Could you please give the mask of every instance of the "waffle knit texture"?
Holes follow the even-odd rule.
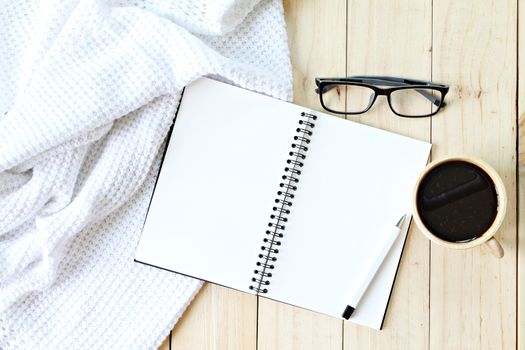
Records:
[[[209,76],[285,100],[291,99],[291,70],[282,5],[279,0],[144,0],[22,0],[0,2],[0,349],[153,349],[158,347],[202,285],[200,281],[132,262],[138,242],[169,129],[172,124],[183,87],[203,75]]]

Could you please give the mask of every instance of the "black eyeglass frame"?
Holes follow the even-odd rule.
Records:
[[[411,79],[399,77],[379,76],[354,76],[345,78],[315,78],[315,82],[317,87],[315,91],[319,94],[321,104],[324,109],[335,114],[350,115],[355,115],[367,112],[374,104],[378,96],[382,95],[386,96],[390,108],[393,113],[401,117],[410,118],[419,118],[432,116],[438,113],[442,107],[446,106],[444,99],[449,90],[449,86],[428,81]],[[325,105],[323,99],[323,93],[338,85],[350,85],[367,87],[374,91],[373,97],[369,102],[368,106],[362,111],[356,112],[340,111],[332,110]],[[433,112],[422,115],[406,115],[397,112],[392,105],[390,95],[396,91],[406,89],[413,89],[417,90],[418,87],[426,89],[418,91],[438,108]],[[442,97],[437,97],[424,91],[428,89],[438,91]],[[394,86],[390,88],[381,88],[376,85],[389,86]]]

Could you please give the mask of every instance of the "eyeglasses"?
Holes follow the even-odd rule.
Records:
[[[372,106],[378,96],[385,95],[392,112],[401,117],[426,117],[434,115],[445,105],[444,99],[449,89],[448,85],[433,83],[433,82],[396,77],[376,76],[355,76],[346,78],[315,78],[317,88],[315,92],[319,94],[322,107],[328,111],[338,114],[359,114],[367,112]],[[388,87],[383,89],[380,85]]]

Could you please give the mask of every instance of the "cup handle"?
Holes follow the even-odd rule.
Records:
[[[485,244],[490,250],[493,255],[498,258],[502,258],[504,255],[504,251],[500,243],[493,237],[489,239],[489,240],[485,242]]]

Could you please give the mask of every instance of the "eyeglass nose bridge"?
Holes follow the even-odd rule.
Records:
[[[370,95],[367,108],[366,107],[366,111],[370,110],[375,103],[378,96],[385,96],[387,99],[388,104],[390,104],[388,91],[387,92],[383,90],[374,90],[374,93]]]
[[[382,96],[380,95],[387,96],[388,94],[388,92],[384,90],[375,90],[374,92],[376,96]]]
[[[389,91],[381,90],[374,90],[374,93],[370,96],[367,108],[366,107],[365,112],[369,111],[375,104],[378,96],[383,96],[385,97],[387,101],[386,102],[390,109],[395,113],[391,103]]]

